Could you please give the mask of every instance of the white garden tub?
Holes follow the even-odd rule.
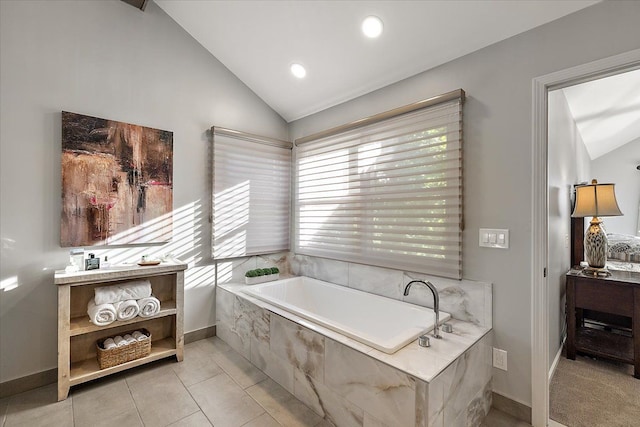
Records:
[[[385,353],[392,354],[426,332],[433,329],[435,321],[435,312],[431,309],[306,277],[294,277],[244,288],[245,293],[318,324],[333,330]],[[440,311],[440,323],[449,319],[451,314]]]

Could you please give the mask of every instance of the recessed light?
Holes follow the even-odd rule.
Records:
[[[300,79],[305,77],[306,76],[306,72],[305,68],[301,65],[297,63],[293,63],[290,68],[291,72],[295,77],[300,78]]]
[[[362,30],[365,35],[370,38],[374,38],[379,37],[383,30],[383,24],[380,18],[373,16],[369,16],[363,20],[362,26]]]

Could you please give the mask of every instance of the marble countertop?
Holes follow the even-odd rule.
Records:
[[[187,264],[175,259],[169,259],[161,261],[158,265],[139,266],[137,263],[114,265],[91,270],[72,272],[65,272],[65,270],[56,271],[54,277],[54,284],[61,285],[75,284],[98,280],[104,281],[126,279],[151,275],[181,271],[187,269]]]
[[[441,331],[442,339],[437,339],[430,337],[431,346],[426,348],[418,346],[417,339],[393,354],[387,354],[320,325],[316,324],[296,315],[255,298],[243,292],[248,286],[244,284],[231,283],[220,285],[220,288],[241,296],[256,305],[297,323],[326,337],[352,348],[390,366],[426,382],[430,382],[476,342],[492,330],[490,328],[481,326],[468,322],[452,319],[447,322],[453,326],[453,332],[447,333]]]

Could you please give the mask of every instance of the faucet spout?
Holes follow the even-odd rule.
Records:
[[[431,282],[427,281],[417,280],[413,280],[407,284],[404,290],[404,296],[408,296],[410,288],[414,283],[421,284],[429,288],[433,295],[434,302],[435,322],[433,333],[434,338],[442,338],[439,332],[439,296],[436,288]]]

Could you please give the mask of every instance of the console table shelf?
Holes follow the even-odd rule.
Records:
[[[175,356],[178,361],[182,361],[184,344],[183,320],[184,270],[188,267],[184,263],[171,261],[162,263],[156,266],[133,266],[110,268],[72,273],[56,272],[54,282],[58,288],[58,400],[63,400],[67,398],[70,387],[163,358]],[[158,314],[144,318],[139,316],[126,321],[117,321],[105,326],[97,326],[90,322],[87,313],[87,305],[94,296],[96,287],[115,285],[124,283],[136,279],[150,280],[153,295],[160,301],[160,310]],[[148,356],[100,370],[97,360],[96,342],[101,339],[118,335],[140,328],[147,329],[151,334],[151,351]]]
[[[99,326],[92,324],[86,314],[83,316],[72,318],[70,322],[70,336],[80,335],[100,330],[104,330],[108,328],[114,328],[120,326],[139,323],[142,319],[139,317],[125,321],[116,321],[109,325],[105,326]],[[162,302],[159,313],[143,320],[149,320],[161,317],[176,315],[177,314],[176,303],[175,301]]]
[[[567,358],[575,360],[576,354],[578,352],[634,365],[634,376],[640,379],[640,273],[611,271],[611,276],[599,277],[583,274],[581,270],[571,270],[566,274],[567,316]],[[603,329],[583,326],[582,310],[587,310],[619,316],[631,320],[631,335],[628,336]]]
[[[153,341],[150,355],[142,358],[104,369],[100,369],[96,358],[92,357],[79,362],[72,363],[70,369],[70,376],[69,385],[72,386],[109,375],[118,372],[164,358],[176,355],[175,342],[173,338],[167,338],[157,341]]]

